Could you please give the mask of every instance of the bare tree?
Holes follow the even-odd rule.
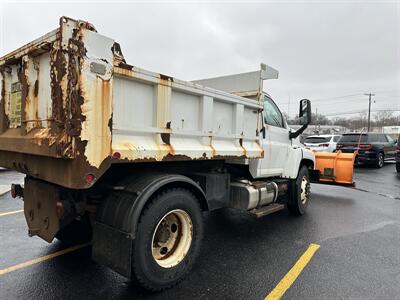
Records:
[[[390,125],[388,124],[392,122],[388,122],[393,118],[393,112],[391,111],[387,111],[381,110],[383,111],[379,111],[374,114],[374,119],[376,123],[376,125],[380,127]]]
[[[332,119],[332,124],[335,125],[346,127],[350,128],[351,126],[351,120],[347,118],[341,117],[336,117]]]

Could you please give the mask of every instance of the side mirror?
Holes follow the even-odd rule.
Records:
[[[301,128],[294,132],[289,132],[289,138],[292,139],[296,138],[301,134],[302,134],[307,127],[311,122],[312,117],[311,116],[311,101],[307,99],[303,99],[300,101],[299,116],[299,121],[302,126]]]
[[[299,117],[300,125],[309,125],[311,122],[311,115],[312,117],[311,110],[311,101],[307,99],[302,99],[300,102],[299,113]]]

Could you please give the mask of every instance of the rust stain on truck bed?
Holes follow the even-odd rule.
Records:
[[[0,165],[21,171],[31,176],[71,188],[86,188],[91,186],[85,180],[86,174],[92,174],[98,179],[109,168],[112,162],[127,163],[132,162],[218,159],[260,157],[262,150],[250,152],[239,141],[239,137],[230,138],[214,139],[217,133],[210,130],[187,137],[172,122],[173,92],[186,93],[191,97],[201,97],[212,92],[203,90],[200,86],[178,80],[166,75],[149,72],[127,64],[118,43],[97,33],[94,27],[89,23],[62,17],[59,23],[59,28],[1,58],[0,59],[0,82],[1,86],[0,111]],[[153,116],[144,116],[144,119],[153,118],[150,125],[129,130],[119,135],[118,116],[113,106],[117,87],[116,80],[122,78],[129,82],[148,84],[145,95],[152,93]],[[8,101],[12,84],[21,84],[21,122],[10,125],[10,109]],[[247,99],[231,100],[232,95],[222,95],[227,102],[244,101]],[[131,95],[131,89],[119,93],[128,93],[128,99],[144,96]],[[190,120],[186,117],[181,126],[190,126]],[[119,160],[110,157],[118,151]],[[219,140],[219,147],[213,144],[213,140]],[[54,172],[54,168],[59,168],[60,172]]]
[[[0,99],[0,134],[2,133],[8,128],[9,124],[8,116],[6,115],[5,108],[5,85],[4,70],[4,66],[0,67],[1,82],[0,93],[1,98]]]

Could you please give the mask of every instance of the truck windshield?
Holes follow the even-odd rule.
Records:
[[[360,138],[360,134],[345,134],[347,135],[343,135],[339,141],[339,143],[344,143],[342,142],[349,143],[358,143],[359,141],[362,143],[366,142],[367,140],[367,135],[363,134],[361,136],[361,140]]]
[[[305,143],[317,144],[322,143],[326,143],[330,141],[331,137],[307,137],[304,142]]]

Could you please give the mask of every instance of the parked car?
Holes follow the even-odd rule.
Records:
[[[332,152],[336,151],[336,147],[337,143],[341,136],[339,135],[313,135],[315,136],[310,136],[306,137],[303,143],[306,147],[307,148],[314,151],[323,152]]]
[[[347,153],[358,151],[356,161],[359,163],[372,164],[379,168],[383,167],[385,160],[393,160],[396,155],[396,145],[397,141],[385,134],[381,133],[349,133],[343,135],[340,139],[337,144],[336,149],[341,151]]]
[[[399,174],[400,172],[400,136],[399,134],[397,141],[396,154],[395,158],[396,162],[396,170]]]

